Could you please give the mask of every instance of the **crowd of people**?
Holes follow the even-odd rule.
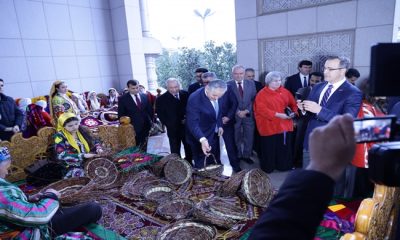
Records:
[[[330,186],[332,179],[337,181],[333,192],[337,195],[348,197],[368,194],[372,189],[366,177],[367,157],[367,150],[371,147],[370,143],[358,144],[352,163],[344,163],[337,169],[319,169],[323,157],[312,151],[322,146],[311,139],[314,129],[324,126],[337,116],[347,114],[346,119],[338,120],[335,126],[341,131],[350,130],[347,118],[384,115],[375,105],[373,99],[354,85],[360,74],[356,69],[350,69],[350,61],[342,56],[327,57],[322,72],[312,72],[312,61],[302,60],[298,65],[299,72],[285,79],[283,73],[275,71],[268,72],[262,82],[255,80],[255,70],[238,65],[232,66],[232,80],[219,80],[215,73],[203,68],[196,69],[195,74],[196,81],[188,87],[188,91],[182,90],[179,79],[171,77],[165,81],[166,93],[154,95],[144,89],[137,80],[129,80],[121,95],[115,88],[110,88],[107,95],[100,95],[93,91],[80,94],[68,90],[67,83],[62,81],[54,82],[49,95],[49,109],[46,101],[41,100],[33,103],[28,99],[21,99],[18,107],[14,100],[3,93],[4,81],[0,79],[0,140],[9,140],[13,134],[22,131],[24,137],[34,136],[40,128],[46,126],[54,126],[58,130],[54,137],[54,148],[57,158],[63,165],[62,177],[67,178],[84,176],[84,161],[104,152],[100,143],[91,138],[87,130],[81,127],[81,119],[95,111],[113,111],[119,118],[126,116],[130,118],[136,134],[136,144],[145,151],[150,131],[157,117],[166,128],[171,152],[180,155],[181,143],[184,147],[185,159],[196,168],[203,168],[208,164],[220,163],[220,136],[224,139],[230,164],[234,172],[241,171],[241,161],[251,165],[258,156],[261,169],[267,173],[275,171],[286,171],[296,168],[308,169],[325,173],[330,180],[313,173],[305,178],[311,180],[320,178]],[[48,222],[57,216],[58,208],[58,192],[52,191],[32,201],[19,190],[15,190],[19,192],[21,204],[33,207],[49,201],[48,215],[44,216]],[[7,151],[3,149],[5,156],[0,159],[0,184],[6,186],[10,184],[3,179],[11,161]],[[98,210],[93,210],[89,222],[98,219]],[[260,226],[272,221],[268,216],[261,221]],[[44,227],[41,231],[44,237],[52,234]],[[342,137],[346,139],[354,133],[342,132]],[[345,124],[338,121],[346,121],[345,128],[338,126]],[[326,191],[326,196],[330,196],[330,191]],[[260,234],[256,228],[254,235]],[[294,176],[288,179],[303,178]],[[57,234],[65,230],[56,230]],[[274,202],[279,206],[279,199]],[[31,235],[33,230],[28,228]],[[324,206],[327,200],[323,199]]]

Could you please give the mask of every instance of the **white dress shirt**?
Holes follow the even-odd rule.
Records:
[[[332,96],[332,94],[346,81],[345,77],[344,79],[333,84],[332,89],[329,96],[327,100],[329,100],[330,96]],[[328,83],[321,92],[321,93],[319,97],[319,102],[317,103],[321,104],[322,99],[325,93],[328,88],[328,86],[331,84],[329,83]]]

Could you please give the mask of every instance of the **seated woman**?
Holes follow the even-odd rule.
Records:
[[[96,92],[92,91],[91,90],[88,94],[87,104],[89,108],[90,111],[95,111],[100,109],[100,104],[97,98],[97,96]]]
[[[0,150],[0,233],[0,239],[53,239],[57,236],[65,233],[73,231],[80,226],[96,222],[101,218],[102,212],[101,207],[95,203],[89,203],[68,208],[60,208],[58,199],[61,193],[53,189],[48,189],[46,192],[28,196],[27,197],[21,189],[5,180],[9,168],[11,164],[11,157],[6,147],[1,147]]]
[[[88,112],[89,110],[86,102],[83,98],[81,94],[74,92],[73,94],[72,92],[71,99],[74,101],[78,108],[81,114],[84,114]]]
[[[50,93],[50,113],[56,124],[57,120],[60,115],[65,112],[72,113],[76,115],[78,115],[80,112],[77,106],[73,100],[69,97],[67,93],[68,91],[66,83],[62,81],[55,81],[52,86]]]
[[[105,108],[110,108],[117,107],[118,105],[118,99],[119,95],[116,89],[114,88],[110,88],[108,91],[109,95],[101,100],[101,106]]]
[[[47,126],[50,127],[52,126],[51,122],[51,118],[49,114],[45,112],[42,106],[35,104],[28,104],[26,112],[26,116],[27,126],[25,130],[23,130],[22,134],[24,138],[28,138],[32,136],[36,136],[39,129],[40,129]]]
[[[79,177],[84,176],[83,161],[86,159],[92,158],[103,152],[101,146],[98,142],[94,142],[87,131],[84,130],[80,125],[80,121],[73,113],[63,113],[58,119],[58,124],[57,128],[58,132],[54,136],[55,146],[55,150],[58,160],[62,161],[66,171],[64,178]]]

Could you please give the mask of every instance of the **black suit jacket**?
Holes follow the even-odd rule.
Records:
[[[221,109],[222,117],[227,117],[230,119],[228,123],[223,125],[224,127],[229,126],[233,126],[235,122],[236,111],[238,106],[238,102],[235,94],[232,89],[232,85],[227,85],[227,90],[224,95],[220,98],[221,104]]]
[[[203,84],[198,83],[200,82],[194,82],[196,83],[191,83],[193,84],[189,85],[188,89],[188,93],[189,95],[196,91],[198,89],[204,86],[201,85]]]
[[[290,91],[295,98],[295,94],[298,89],[303,87],[302,84],[303,79],[300,79],[300,73],[298,73],[291,76],[287,77],[284,87]],[[306,84],[309,85],[309,83]],[[308,78],[309,80],[309,77]]]
[[[150,130],[153,117],[153,112],[151,104],[149,103],[147,95],[140,93],[141,106],[140,110],[137,106],[129,92],[120,97],[118,104],[118,117],[127,116],[131,118],[131,123],[134,127],[136,133],[146,132]]]
[[[267,209],[258,220],[249,239],[254,240],[267,240],[271,239],[290,240],[294,239],[309,240],[313,239],[320,222],[333,194],[334,182],[331,178],[326,175],[319,172],[307,170],[297,170],[289,174],[278,193],[271,202]]]
[[[177,99],[170,93],[168,91],[163,94],[157,98],[156,103],[156,112],[158,117],[161,121],[168,129],[167,133],[169,137],[175,137],[179,135],[181,128],[184,128],[183,120],[185,120],[186,116],[186,108],[188,97],[188,92],[181,90],[179,92],[179,100]]]

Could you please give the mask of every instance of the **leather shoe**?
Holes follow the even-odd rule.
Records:
[[[248,158],[242,158],[240,159],[249,164],[254,164],[254,161],[252,159]]]

